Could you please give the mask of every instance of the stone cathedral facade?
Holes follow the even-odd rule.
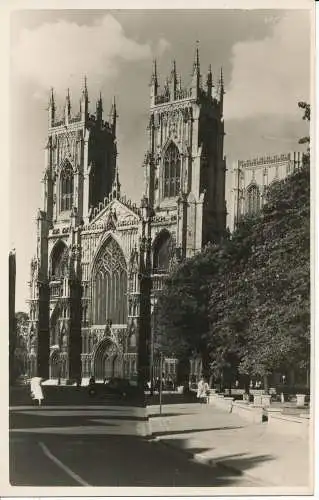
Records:
[[[251,215],[257,213],[265,203],[268,189],[275,183],[291,175],[301,168],[303,157],[303,153],[299,151],[295,151],[276,155],[259,157],[243,161],[239,160],[231,173],[232,179],[232,200],[230,204],[229,216],[230,220],[230,229],[234,230],[238,221],[242,217],[247,214]]]
[[[137,206],[121,193],[117,160],[116,133],[117,112],[114,101],[108,121],[104,121],[102,98],[97,101],[95,114],[90,114],[87,84],[83,87],[79,113],[73,115],[69,93],[66,98],[63,116],[57,116],[53,91],[50,96],[48,115],[48,139],[46,149],[44,181],[44,205],[37,215],[37,252],[31,263],[30,295],[29,374],[68,381],[95,375],[97,380],[112,376],[131,377],[144,371],[144,377],[148,377],[152,311],[156,296],[172,266],[199,251],[208,241],[218,241],[226,227],[224,136],[223,107],[224,88],[222,73],[214,86],[210,67],[204,82],[200,73],[199,53],[196,49],[190,84],[184,89],[174,65],[161,91],[155,62],[150,85],[150,109],[147,127],[148,145],[143,163],[145,174],[144,196]]]

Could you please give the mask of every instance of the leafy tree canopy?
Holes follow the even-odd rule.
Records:
[[[266,375],[277,369],[293,366],[305,367],[309,361],[310,338],[310,189],[309,163],[287,179],[274,184],[267,194],[267,203],[258,217],[247,217],[239,223],[237,230],[219,245],[210,246],[175,269],[168,279],[157,305],[156,348],[164,353],[182,356],[198,353],[209,363],[216,375],[226,369],[237,370],[252,375]]]

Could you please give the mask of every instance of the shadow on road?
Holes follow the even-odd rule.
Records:
[[[196,454],[206,449],[191,448],[188,455],[177,450],[133,436],[82,436],[79,440],[79,436],[51,436],[44,433],[39,435],[34,439],[28,439],[22,447],[20,442],[10,442],[10,481],[12,486],[80,486],[76,482],[43,455],[39,443],[44,443],[50,452],[81,478],[90,486],[155,487],[167,487],[171,486],[186,487],[210,487],[257,486],[254,482],[242,477],[242,474],[220,466],[211,467],[189,460]],[[240,460],[242,469],[248,469],[258,462],[272,458],[268,456],[245,457],[243,453],[242,457],[236,456],[223,457],[223,460],[234,461],[234,465]]]
[[[251,481],[224,467],[212,467],[190,460],[196,453],[203,453],[208,449],[195,447],[187,450],[187,440],[183,438],[170,440],[170,444],[175,440],[180,450],[166,446],[159,442],[152,442],[138,433],[137,428],[144,425],[143,421],[133,420],[119,419],[115,412],[106,417],[104,410],[83,410],[77,417],[72,410],[57,410],[53,408],[47,410],[22,410],[10,412],[10,481],[12,485],[29,486],[80,486],[75,478],[66,471],[70,470],[86,484],[93,486],[125,486],[129,487],[144,486],[150,487],[163,486],[195,487],[234,486],[256,486]],[[258,461],[272,459],[268,456],[247,457],[243,454],[228,457],[235,464],[241,461],[241,468],[249,469]],[[50,451],[48,456],[43,451],[43,444]],[[224,462],[227,457],[222,457]]]

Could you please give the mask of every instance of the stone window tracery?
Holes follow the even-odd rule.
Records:
[[[60,181],[60,212],[71,210],[72,209],[73,201],[74,181],[72,165],[68,162],[66,162],[61,172]]]
[[[109,319],[114,324],[125,324],[127,321],[127,272],[125,258],[119,246],[114,239],[109,239],[103,247],[97,259],[93,274],[93,321],[95,325],[105,325]]]
[[[51,278],[52,280],[56,279],[60,279],[64,277],[67,272],[69,252],[67,246],[60,240],[55,246],[52,252],[51,263]]]
[[[181,162],[180,155],[177,146],[172,142],[167,149],[164,158],[164,162],[163,197],[166,198],[174,197],[179,194],[180,186]]]
[[[153,267],[155,272],[159,272],[168,271],[170,267],[172,260],[174,250],[174,246],[173,241],[171,234],[167,231],[162,231],[159,235],[156,240],[154,246],[154,256]]]
[[[260,209],[260,193],[259,189],[257,185],[254,184],[248,188],[247,193],[247,211],[249,215],[253,215],[257,213]]]

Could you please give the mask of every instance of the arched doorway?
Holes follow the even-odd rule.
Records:
[[[108,337],[104,337],[98,344],[93,355],[92,366],[92,373],[95,377],[96,380],[103,380],[106,378],[110,378],[114,376],[120,376],[120,371],[118,367],[118,358],[119,360],[117,345]]]
[[[37,360],[35,355],[31,353],[27,359],[28,367],[27,371],[30,378],[35,377],[37,374]]]
[[[60,375],[60,354],[58,349],[56,349],[51,353],[50,358],[50,370],[49,377],[52,379],[58,379]]]

